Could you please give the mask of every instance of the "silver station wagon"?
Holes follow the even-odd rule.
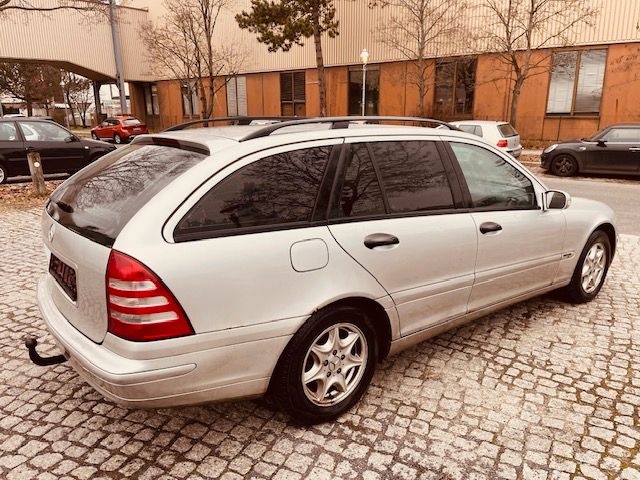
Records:
[[[251,124],[251,119],[233,119],[238,125],[195,128],[188,124],[160,134],[137,137],[132,144],[109,154],[65,181],[51,196],[41,219],[50,270],[39,283],[37,296],[43,319],[62,352],[58,357],[40,357],[33,337],[27,341],[31,358],[40,365],[68,361],[81,376],[107,398],[131,407],[166,407],[268,395],[294,419],[306,423],[327,421],[348,410],[366,390],[378,361],[409,346],[505,306],[560,287],[571,302],[587,302],[600,292],[616,247],[615,217],[607,205],[549,190],[524,167],[478,137],[461,131],[402,125],[417,119],[370,117],[340,117]]]

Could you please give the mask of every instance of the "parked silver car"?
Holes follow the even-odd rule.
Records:
[[[366,390],[378,361],[409,346],[505,306],[560,287],[572,302],[587,302],[600,291],[616,247],[615,215],[607,205],[550,190],[510,156],[469,134],[432,128],[357,124],[347,117],[284,122],[277,124],[188,129],[135,138],[132,144],[111,153],[67,180],[52,194],[42,218],[43,237],[49,257],[49,273],[38,283],[38,301],[45,323],[72,367],[105,396],[121,404],[136,407],[167,407],[270,394],[282,409],[301,422],[324,422],[348,410]],[[46,364],[30,341],[31,357]]]
[[[466,120],[450,122],[451,124],[463,131],[470,133],[483,138],[489,143],[510,154],[515,158],[519,158],[522,151],[521,139],[519,134],[509,122],[500,121]]]

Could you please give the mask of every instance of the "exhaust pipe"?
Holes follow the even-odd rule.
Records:
[[[41,366],[49,366],[59,364],[68,360],[64,355],[57,355],[49,357],[43,357],[36,351],[36,347],[38,343],[36,338],[30,335],[25,338],[25,345],[29,353],[29,357],[34,364]]]

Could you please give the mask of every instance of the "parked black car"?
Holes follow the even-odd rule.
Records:
[[[640,124],[621,124],[608,126],[588,139],[571,140],[551,145],[544,150],[541,159],[541,167],[558,176],[570,176],[580,173],[595,173],[640,175]]]
[[[117,147],[105,142],[80,138],[54,122],[41,119],[21,117],[0,118],[0,183],[5,183],[8,177],[30,174],[27,159],[27,152],[34,151],[40,154],[44,172],[48,173],[75,172]]]

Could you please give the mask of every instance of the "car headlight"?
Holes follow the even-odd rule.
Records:
[[[543,150],[543,153],[549,153],[556,149],[558,146],[558,144],[554,144],[548,147]]]

